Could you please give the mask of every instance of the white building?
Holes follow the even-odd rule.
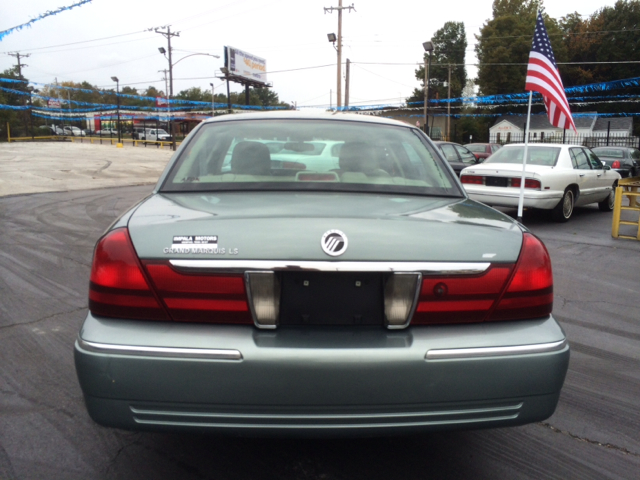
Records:
[[[591,137],[597,138],[610,137],[631,137],[633,132],[633,117],[598,117],[597,112],[589,112],[574,115],[574,120],[579,138],[586,140]],[[526,116],[504,116],[498,118],[490,130],[490,137],[492,142],[503,143],[518,142],[523,141],[526,122]],[[574,135],[574,131],[564,131],[551,125],[546,114],[533,114],[530,119],[530,141],[539,142],[562,142],[563,134],[572,139]]]

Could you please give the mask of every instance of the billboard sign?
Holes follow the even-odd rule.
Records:
[[[48,107],[51,108],[61,108],[61,103],[59,99],[50,98],[49,100],[48,98]]]
[[[267,80],[266,60],[233,47],[225,46],[225,64],[230,76],[241,77],[251,81],[266,84]]]
[[[156,97],[155,101],[156,105],[156,107],[169,107],[169,104],[166,98],[162,97]]]

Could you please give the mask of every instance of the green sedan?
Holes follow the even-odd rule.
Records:
[[[564,332],[552,316],[553,280],[549,255],[543,243],[510,217],[468,198],[454,173],[426,135],[412,125],[361,115],[282,112],[220,116],[199,125],[180,146],[151,195],[122,215],[97,242],[91,270],[88,313],[75,345],[76,370],[90,416],[101,425],[132,430],[191,431],[253,435],[346,436],[512,426],[545,420],[554,412],[569,364],[569,347]]]

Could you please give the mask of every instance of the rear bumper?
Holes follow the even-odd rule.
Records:
[[[511,426],[543,420],[553,414],[568,366],[569,349],[562,331],[553,318],[495,324],[425,327],[413,327],[401,332],[375,328],[297,329],[261,331],[249,326],[182,325],[98,319],[88,315],[75,348],[76,368],[90,416],[101,425],[136,430],[180,430],[224,432],[248,435],[372,435],[448,429]]]
[[[519,188],[497,187],[475,187],[472,185],[465,185],[465,189],[470,198],[490,206],[517,207],[519,200]],[[560,191],[541,191],[525,190],[524,197],[524,207],[530,208],[547,209],[552,209],[558,204],[562,197],[564,192]]]

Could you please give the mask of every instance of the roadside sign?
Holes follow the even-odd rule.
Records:
[[[48,101],[48,107],[51,108],[61,108],[61,104],[59,99],[55,99],[51,98]]]
[[[169,105],[169,104],[166,98],[162,97],[156,97],[156,107],[168,107]]]

